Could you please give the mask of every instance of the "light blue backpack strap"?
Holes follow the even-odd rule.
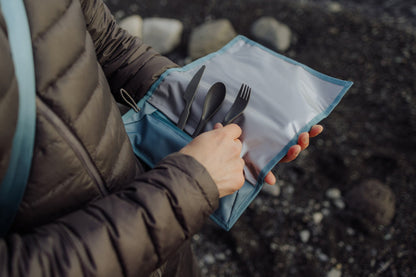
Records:
[[[36,107],[35,100],[36,96],[35,87],[35,80],[33,56],[30,31],[25,8],[23,0],[0,0],[1,8],[7,25],[8,33],[15,70],[16,77],[18,82],[19,94],[18,116],[16,130],[14,135],[10,161],[8,169],[0,187],[0,236],[5,235],[13,221],[23,196],[30,171],[32,159],[35,133],[36,111]]]

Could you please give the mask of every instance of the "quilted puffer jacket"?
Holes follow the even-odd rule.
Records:
[[[124,88],[137,100],[141,98],[158,76],[168,68],[176,65],[118,27],[105,5],[100,0],[25,0],[33,47],[36,81],[36,133],[32,166],[26,190],[11,230],[7,236],[0,239],[0,276],[146,276],[173,258],[184,244],[201,226],[218,205],[218,192],[212,179],[204,167],[191,157],[177,153],[168,156],[153,169],[145,172],[133,153],[115,100],[120,100],[119,89]],[[5,21],[0,12],[0,181],[4,177],[8,164],[17,115],[18,88],[13,66]]]

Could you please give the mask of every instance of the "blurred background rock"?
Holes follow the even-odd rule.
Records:
[[[416,2],[400,0],[342,0],[338,1],[308,0],[279,1],[275,0],[183,0],[179,1],[157,0],[106,0],[107,4],[119,21],[132,15],[139,15],[144,20],[154,17],[177,20],[182,23],[180,39],[167,55],[181,65],[191,62],[189,44],[193,31],[204,24],[226,19],[235,32],[254,39],[253,30],[257,21],[265,17],[284,25],[290,32],[290,45],[275,50],[328,75],[353,81],[354,85],[329,117],[322,122],[325,130],[297,160],[274,169],[278,177],[278,184],[261,192],[230,232],[225,232],[209,221],[200,234],[194,236],[193,245],[205,276],[416,276],[416,201],[416,171]],[[263,41],[271,45],[273,41]]]

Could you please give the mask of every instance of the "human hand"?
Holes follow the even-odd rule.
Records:
[[[213,129],[198,136],[178,152],[189,155],[196,159],[199,162],[207,169],[217,186],[219,192],[219,196],[222,197],[233,193],[242,187],[245,180],[243,171],[244,165],[244,161],[240,156],[242,148],[242,144],[239,138],[243,132],[237,124],[230,124],[224,127],[218,122]]]
[[[309,139],[318,135],[323,131],[323,126],[321,125],[315,125],[313,126],[312,126],[309,132],[304,132],[299,135],[298,140],[298,144],[291,146],[288,151],[285,157],[281,158],[283,159],[278,162],[281,163],[286,163],[292,161],[297,158],[297,157],[302,150],[306,149],[309,145]],[[276,179],[273,173],[269,172],[266,176],[264,180],[268,184],[272,185],[276,183]]]

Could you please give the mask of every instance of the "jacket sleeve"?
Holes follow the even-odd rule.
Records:
[[[119,89],[123,88],[129,92],[133,98],[137,101],[143,96],[158,77],[169,68],[177,67],[177,65],[148,46],[144,44],[140,38],[129,35],[126,31],[119,27],[108,9],[101,0],[81,0],[81,3],[87,25],[87,28],[94,42],[96,50],[97,57],[109,82],[111,89],[116,100],[120,101]]]
[[[153,170],[142,175],[120,192],[110,195],[48,225],[38,228],[32,233],[24,235],[12,234],[0,241],[0,276],[147,276],[160,265],[186,240],[200,228],[207,217],[214,211],[218,204],[218,192],[213,181],[202,165],[191,157],[177,153],[167,157]]]

